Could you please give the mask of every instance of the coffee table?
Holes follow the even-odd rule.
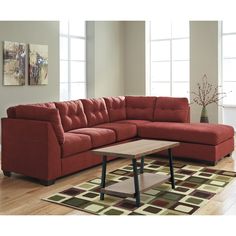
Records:
[[[141,139],[141,140],[134,141],[93,150],[94,153],[103,156],[102,167],[101,186],[100,195],[100,199],[104,201],[104,194],[114,195],[121,197],[131,197],[136,198],[136,206],[139,207],[140,205],[140,193],[147,190],[155,185],[160,184],[171,179],[171,183],[173,190],[175,187],[172,156],[172,148],[179,146],[179,142],[152,140]],[[126,180],[106,187],[106,174],[107,156],[118,157],[124,158],[132,160],[133,172],[134,177]],[[153,154],[164,150],[168,150],[169,160],[170,175],[144,173],[144,158],[146,155]],[[137,166],[137,160],[141,158],[141,164],[139,172]]]

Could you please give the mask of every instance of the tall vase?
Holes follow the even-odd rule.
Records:
[[[203,123],[209,123],[208,117],[207,110],[205,106],[202,107],[200,122]]]

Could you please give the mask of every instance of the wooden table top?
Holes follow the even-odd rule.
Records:
[[[125,143],[97,149],[91,150],[96,154],[116,157],[131,158],[129,159],[137,158],[162,151],[168,149],[181,145],[180,144],[179,142],[166,141],[154,140],[140,139],[142,140],[133,141]]]

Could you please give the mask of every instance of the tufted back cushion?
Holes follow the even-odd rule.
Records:
[[[81,100],[83,104],[85,113],[88,121],[88,126],[94,126],[100,124],[109,122],[109,118],[108,113],[105,102],[103,98],[99,98],[95,99],[83,99]]]
[[[16,117],[14,118],[28,119],[33,120],[48,121],[51,123],[54,130],[59,143],[62,144],[64,143],[64,133],[58,109],[54,108],[50,108],[41,106],[27,105],[18,105],[20,106],[16,106],[15,111]]]
[[[26,104],[25,106],[29,105],[30,106],[44,107],[49,108],[56,108],[55,104],[52,102],[49,102],[47,103],[30,104]],[[9,107],[7,110],[7,114],[8,118],[16,118],[16,107],[18,106],[12,106],[14,107]]]
[[[184,123],[189,122],[189,108],[188,99],[186,98],[163,97],[157,97],[156,104],[154,112],[154,121],[167,122],[180,122]]]
[[[65,132],[70,130],[75,129],[87,127],[87,119],[84,112],[83,105],[81,101],[82,100],[74,100],[76,101],[57,102],[55,104],[59,111],[61,117],[62,125],[64,129]]]
[[[126,109],[127,119],[144,120],[148,120],[152,121],[153,120],[153,116],[154,108],[156,100],[156,97],[135,96],[126,96]]]
[[[120,120],[125,120],[126,118],[126,107],[125,98],[124,96],[121,96],[117,97],[106,97],[104,98],[108,112],[109,118],[111,123],[112,122]]]

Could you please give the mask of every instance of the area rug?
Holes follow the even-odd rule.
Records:
[[[106,195],[103,201],[99,199],[100,182],[100,178],[95,178],[71,187],[60,192],[42,199],[47,201],[65,206],[97,215],[190,215],[196,213],[200,208],[208,203],[214,196],[225,188],[236,176],[236,172],[227,171],[193,165],[187,165],[176,162],[174,165],[176,187],[173,191],[169,182],[157,185],[141,194],[141,207],[135,207],[135,199],[131,198],[123,198]],[[106,186],[125,180],[128,178],[132,178],[132,165],[127,165],[111,172],[107,173]],[[157,160],[145,159],[144,172],[163,174],[168,175],[169,173],[169,169],[168,162]]]

